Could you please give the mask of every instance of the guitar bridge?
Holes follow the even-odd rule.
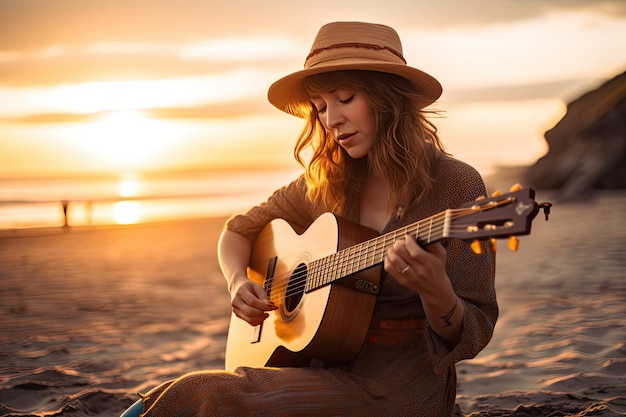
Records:
[[[259,324],[259,325],[253,327],[250,344],[251,342],[251,344],[258,343],[259,343],[261,338],[261,333],[263,324]]]
[[[276,265],[277,261],[277,257],[273,257],[269,259],[266,272],[266,276],[263,285],[267,296],[271,298],[272,282],[275,272]],[[260,343],[262,330],[263,323],[253,327],[250,344]]]

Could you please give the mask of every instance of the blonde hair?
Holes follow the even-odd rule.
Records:
[[[390,186],[389,211],[393,215],[398,207],[405,207],[414,199],[420,200],[431,190],[434,166],[438,156],[446,153],[438,136],[436,126],[426,119],[425,102],[406,79],[396,75],[378,72],[357,70],[326,73],[307,77],[304,81],[304,87],[309,95],[344,88],[361,93],[374,111],[377,129],[377,139],[367,157],[360,160],[352,159],[337,143],[330,133],[326,131],[319,120],[316,108],[310,103],[303,103],[301,110],[305,116],[306,122],[294,149],[294,157],[304,167],[307,186],[307,196],[313,203],[339,215],[346,215],[348,199],[358,197],[369,171],[379,172]],[[309,162],[305,163],[302,155],[307,148],[313,150]]]

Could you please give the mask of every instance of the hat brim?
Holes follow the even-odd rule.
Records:
[[[344,59],[341,64],[333,65],[328,64],[323,66],[304,69],[288,75],[274,82],[268,90],[268,99],[272,105],[285,112],[300,117],[305,117],[298,110],[301,104],[309,102],[309,97],[303,86],[303,79],[309,76],[323,73],[346,70],[360,70],[373,71],[393,74],[403,77],[413,84],[417,92],[424,98],[424,108],[435,102],[442,95],[442,86],[434,77],[420,70],[406,65],[376,62],[363,62],[363,58],[355,58],[354,62]]]

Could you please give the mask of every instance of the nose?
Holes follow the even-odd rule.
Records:
[[[327,128],[335,128],[339,126],[346,121],[343,113],[339,107],[335,105],[328,104],[326,110],[326,124]]]

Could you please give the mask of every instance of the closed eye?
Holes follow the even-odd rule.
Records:
[[[353,101],[353,100],[355,96],[353,95],[348,98],[343,100],[337,100],[342,104],[348,104]],[[324,114],[326,110],[327,106],[323,106],[317,109],[318,114]]]
[[[327,111],[327,106],[322,102],[324,101],[319,99],[319,97],[314,97],[311,101],[313,105],[316,109],[318,114],[323,114]],[[355,94],[351,94],[348,98],[344,99],[336,99],[339,103],[344,104],[348,104],[352,102],[355,97]],[[317,99],[318,100],[322,101],[319,103],[317,103]]]
[[[340,100],[340,103],[344,104],[348,104],[349,103],[354,99],[355,95],[353,95],[348,98],[344,100]]]

